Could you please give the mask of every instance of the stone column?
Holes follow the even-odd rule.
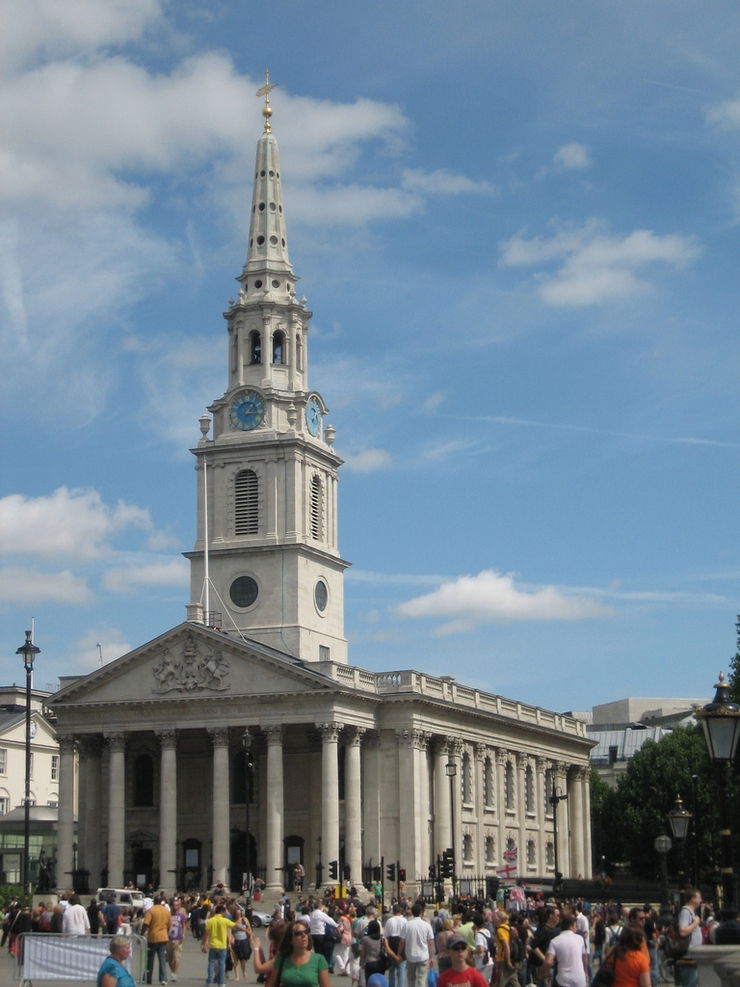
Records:
[[[591,779],[590,768],[587,766],[582,768],[583,810],[583,821],[582,819],[585,866],[586,867],[585,876],[590,879],[594,870],[593,865],[592,835],[591,816],[590,787]]]
[[[338,739],[343,726],[335,722],[327,722],[316,725],[322,740],[322,857],[324,866],[323,881],[325,886],[333,884],[333,880],[329,876],[328,868],[331,861],[339,861],[339,827],[338,804]]]
[[[584,879],[586,875],[584,856],[583,825],[583,806],[582,767],[573,767],[568,774],[569,810],[570,823],[569,830],[569,843],[570,859],[572,863],[572,877]]]
[[[547,763],[545,757],[537,756],[535,763],[536,767],[535,776],[536,793],[535,802],[537,829],[537,847],[536,874],[546,874],[546,834],[545,829],[546,825],[547,807],[545,788],[545,772]]]
[[[73,849],[74,837],[75,781],[75,737],[63,735],[58,737],[60,753],[58,821],[57,886],[62,889],[71,888],[74,863],[74,853]]]
[[[498,747],[495,758],[495,771],[496,793],[498,825],[498,867],[504,864],[503,853],[506,847],[506,810],[505,787],[505,772],[508,755],[506,750]]]
[[[104,735],[109,749],[108,848],[107,863],[109,887],[124,887],[125,794],[125,749],[126,733],[117,732]]]
[[[559,802],[553,809],[557,814],[557,844],[558,866],[561,873],[566,877],[572,876],[571,872],[569,848],[569,824],[568,799]],[[567,765],[558,761],[554,768],[555,785],[558,794],[567,794]]]
[[[363,746],[365,758],[362,776],[363,795],[362,820],[364,827],[364,847],[365,861],[374,866],[379,866],[381,853],[380,819],[381,815],[381,791],[383,782],[380,765],[380,739],[378,733],[372,732],[364,739]]]
[[[526,873],[526,779],[527,757],[523,752],[517,752],[515,756],[516,794],[517,818],[518,839],[517,837],[519,869],[520,874]]]
[[[103,864],[101,849],[101,742],[99,737],[90,737],[82,740],[80,771],[80,792],[78,801],[80,866],[89,872],[90,886],[94,889],[101,885],[101,872]]]
[[[266,735],[267,741],[266,838],[266,884],[268,890],[282,891],[284,886],[284,792],[283,751],[283,728],[279,725],[270,725],[262,728]]]
[[[229,857],[230,809],[229,794],[228,727],[216,727],[207,729],[213,745],[212,772],[212,878],[213,884],[221,882],[227,885]]]
[[[173,892],[178,888],[177,869],[177,782],[176,732],[172,730],[155,731],[160,743],[160,806],[159,829],[159,883],[161,888],[169,893]]]
[[[463,849],[462,842],[463,833],[462,816],[461,780],[463,744],[461,739],[454,738],[450,740],[449,755],[449,760],[455,764],[456,772],[453,780],[452,791],[453,804],[451,806],[451,818],[453,830],[453,846],[455,854],[456,875],[462,874]]]
[[[430,790],[428,752],[431,735],[427,732],[419,732],[418,764],[419,778],[419,801],[421,813],[421,821],[419,851],[420,865],[419,876],[423,879],[427,877],[429,865],[432,861],[432,856],[430,834]]]
[[[434,813],[434,849],[435,859],[442,854],[444,850],[452,846],[452,840],[449,783],[446,773],[446,765],[448,758],[448,742],[444,739],[437,737],[434,742],[433,749],[433,766],[434,774],[433,779]]]
[[[399,819],[399,851],[398,862],[407,872],[407,883],[416,882],[419,878],[422,866],[421,857],[421,837],[423,810],[421,802],[421,786],[420,749],[424,743],[424,734],[420,731],[410,729],[396,730],[398,746],[398,774],[399,786],[398,797]]]
[[[474,744],[472,762],[474,766],[473,779],[473,794],[475,810],[475,872],[482,875],[485,871],[485,841],[483,775],[486,753],[485,747],[480,744]]]
[[[365,729],[355,727],[346,731],[345,765],[345,860],[350,869],[350,880],[359,886],[362,878],[362,821],[361,804],[362,790],[361,767],[361,744]]]

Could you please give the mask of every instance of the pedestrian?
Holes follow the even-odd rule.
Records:
[[[182,903],[182,899],[178,896],[173,896],[170,905],[170,922],[166,947],[167,963],[171,972],[171,982],[176,982],[182,951],[184,933],[188,923],[188,917]]]
[[[105,959],[98,970],[96,987],[136,987],[136,982],[132,974],[124,965],[131,952],[131,942],[129,938],[124,936],[115,936],[110,940],[109,947],[110,955]]]
[[[447,948],[451,961],[451,965],[439,975],[438,987],[490,987],[481,973],[468,964],[468,957],[469,951],[466,939],[458,934],[454,934],[448,939]]]
[[[269,974],[269,987],[330,987],[328,963],[324,955],[312,949],[312,941],[306,921],[294,920],[286,924],[284,931],[275,956],[266,962],[262,962],[258,954],[261,950],[255,952],[255,971],[259,974]]]
[[[225,987],[225,971],[226,955],[231,936],[230,930],[235,923],[225,915],[225,904],[220,900],[215,907],[214,914],[206,920],[205,927],[201,943],[201,950],[208,955],[206,985],[211,983],[218,984],[218,987]]]
[[[385,952],[385,946],[379,922],[374,919],[368,923],[361,942],[360,957],[360,966],[364,972],[366,984],[372,975],[376,973],[385,974],[388,967],[388,959]]]
[[[614,968],[614,976],[611,987],[651,987],[650,962],[648,954],[645,948],[645,938],[642,930],[633,925],[628,925],[624,929],[617,944],[612,951],[606,963]]]
[[[64,912],[62,927],[63,934],[72,935],[85,935],[90,933],[91,927],[87,911],[80,903],[78,895],[75,893],[70,896],[68,905]]]
[[[684,904],[678,914],[678,932],[681,937],[688,940],[689,949],[697,948],[703,945],[703,938],[701,930],[701,918],[699,912],[702,899],[701,892],[689,886],[684,893]],[[698,969],[694,962],[686,957],[676,962],[676,982],[683,987],[698,987]]]
[[[400,955],[405,958],[407,965],[408,987],[426,987],[427,975],[432,966],[434,938],[431,926],[423,917],[424,905],[417,901],[412,905],[412,917],[407,923],[400,945]]]
[[[585,943],[582,937],[574,931],[575,921],[572,915],[564,915],[561,921],[561,933],[552,939],[548,945],[545,963],[545,967],[548,971],[557,965],[557,981],[558,987],[587,987],[588,979],[588,955]]]
[[[144,916],[142,933],[147,937],[147,964],[146,983],[151,985],[155,956],[158,958],[160,983],[164,986],[167,982],[166,975],[166,946],[169,938],[170,912],[165,904],[164,899],[160,898],[147,910]]]

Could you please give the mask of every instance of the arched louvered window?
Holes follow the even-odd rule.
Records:
[[[296,359],[297,369],[302,372],[303,369],[303,351],[301,337],[300,333],[298,333],[295,338],[296,348]]]
[[[315,473],[311,479],[310,502],[310,533],[312,538],[320,540],[323,536],[323,513],[324,509],[323,498],[323,487],[321,477]]]
[[[273,334],[273,352],[272,363],[280,365],[286,363],[285,354],[285,335],[280,329]]]
[[[238,473],[235,480],[235,534],[240,535],[257,534],[259,529],[259,508],[258,479],[256,473],[252,470],[245,470]]]
[[[261,336],[258,330],[251,331],[249,336],[250,354],[250,364],[261,364]]]

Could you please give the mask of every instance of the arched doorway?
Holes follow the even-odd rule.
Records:
[[[230,885],[232,892],[239,892],[244,886],[246,870],[246,851],[245,830],[232,828],[231,832],[230,855]],[[257,857],[257,846],[253,834],[249,833],[249,857],[250,871],[253,879],[258,873],[256,865]]]

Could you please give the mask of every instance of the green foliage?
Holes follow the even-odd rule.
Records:
[[[736,634],[737,638],[736,645],[736,652],[733,658],[730,659],[730,668],[728,680],[732,697],[735,702],[740,702],[740,615],[738,615],[736,622]]]
[[[717,834],[716,789],[703,735],[698,727],[678,728],[659,741],[648,740],[631,760],[624,775],[620,778],[616,790],[609,789],[602,797],[599,821],[603,852],[609,863],[627,863],[633,876],[654,880],[659,876],[660,860],[654,848],[654,839],[662,833],[671,834],[667,814],[673,808],[677,794],[681,796],[687,809],[692,811],[695,791],[697,817],[699,821],[696,848],[700,871],[708,870],[713,853],[712,834]],[[668,862],[670,872],[675,873],[684,868],[681,858],[683,847],[673,847]],[[693,855],[693,844],[684,848]]]
[[[23,890],[21,884],[6,884],[4,885],[0,885],[0,906],[3,910],[7,909],[10,899],[15,896],[22,902],[23,900]]]

